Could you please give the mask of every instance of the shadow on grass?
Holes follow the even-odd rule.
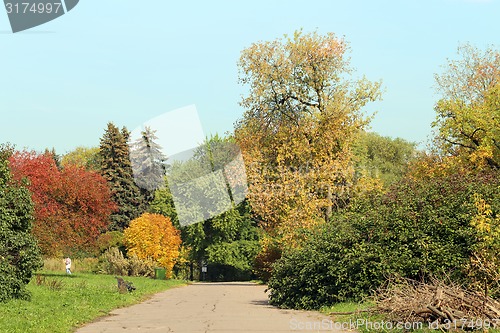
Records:
[[[60,273],[52,272],[45,272],[41,271],[43,272],[37,272],[33,274],[33,276],[37,276],[37,275],[41,276],[50,277],[69,278],[76,278],[80,275],[76,274],[67,274],[64,272]]]

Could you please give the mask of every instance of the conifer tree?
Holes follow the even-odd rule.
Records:
[[[141,191],[148,202],[149,202],[153,199],[155,190],[164,186],[165,166],[166,157],[162,151],[162,147],[155,141],[159,139],[155,134],[157,130],[153,130],[149,127],[145,127],[144,131],[141,132],[141,136],[134,141],[130,143],[130,153],[135,182],[140,187]]]
[[[129,138],[129,132],[125,127],[120,130],[114,124],[110,122],[100,142],[101,172],[103,176],[108,182],[112,191],[113,199],[118,206],[118,211],[111,215],[111,219],[110,230],[119,230],[121,231],[129,225],[130,221],[141,215],[145,211],[144,199],[134,181],[130,158],[129,148],[127,142]]]

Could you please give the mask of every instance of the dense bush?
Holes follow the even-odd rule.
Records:
[[[361,242],[361,234],[351,227],[346,219],[332,224],[324,225],[311,233],[309,240],[301,248],[285,253],[281,259],[276,262],[269,284],[271,304],[287,308],[310,309],[317,309],[326,304],[330,304],[348,299],[354,299],[366,294],[371,289],[372,285],[380,284],[384,279],[383,273],[386,269],[384,259],[379,248],[373,244]]]
[[[30,296],[24,287],[30,280],[34,271],[42,266],[40,252],[35,239],[31,234],[32,223],[33,205],[29,191],[25,187],[13,183],[9,169],[6,160],[0,156],[0,302],[12,298],[25,298]]]
[[[500,199],[498,192],[500,181],[499,176],[493,173],[457,173],[435,175],[426,179],[406,179],[401,181],[385,194],[352,203],[347,211],[339,212],[330,223],[313,232],[306,243],[300,248],[287,253],[276,263],[269,283],[271,303],[282,307],[311,309],[347,299],[357,300],[369,294],[390,276],[395,274],[415,279],[427,279],[431,276],[445,276],[463,283],[471,282],[467,270],[473,250],[478,240],[476,229],[470,225],[475,213],[473,196],[479,193],[491,206],[494,215],[500,211]]]
[[[113,247],[116,247],[122,250],[126,250],[123,244],[123,233],[119,231],[109,231],[100,235],[97,240],[97,244],[99,253],[97,254],[101,254],[103,253],[107,250]]]

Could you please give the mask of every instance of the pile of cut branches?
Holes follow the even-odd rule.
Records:
[[[500,302],[479,292],[468,290],[456,284],[448,284],[435,280],[430,283],[423,283],[412,280],[399,278],[392,280],[383,288],[379,289],[375,297],[377,311],[386,314],[392,320],[396,322],[426,322],[435,328],[445,328],[449,327],[462,328],[491,328],[500,327]]]

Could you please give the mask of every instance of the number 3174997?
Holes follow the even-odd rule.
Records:
[[[15,14],[46,14],[57,13],[63,10],[61,2],[57,3],[57,2],[53,3],[49,2],[37,2],[39,3],[34,2],[28,3],[30,2],[25,2],[21,3],[4,3],[8,14],[14,13]]]

